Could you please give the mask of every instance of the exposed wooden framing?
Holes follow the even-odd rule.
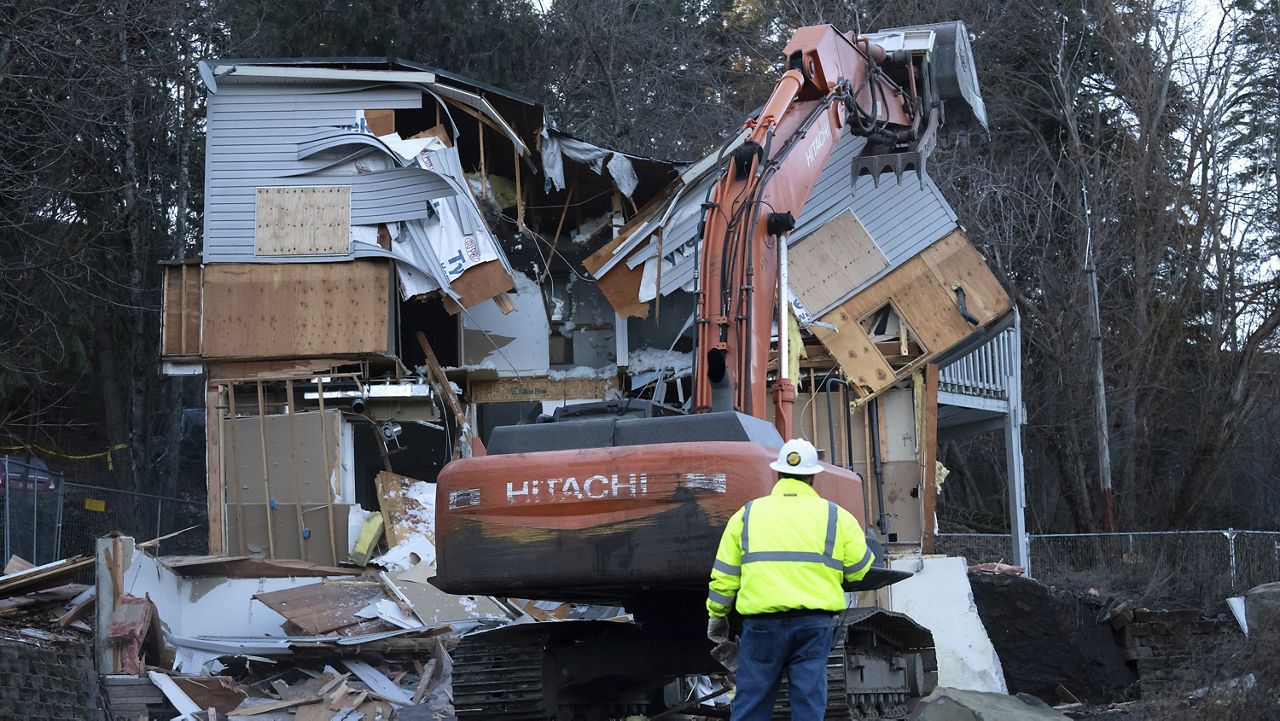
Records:
[[[289,473],[292,483],[292,489],[294,494],[299,554],[299,558],[307,558],[302,507],[302,496],[299,477],[300,469],[296,468],[290,468]],[[297,439],[295,429],[295,419],[297,411],[292,380],[285,380],[288,421],[288,435],[291,449],[297,448]]]
[[[186,290],[188,281],[187,276],[187,264],[181,265],[181,285],[182,291],[180,294],[180,317],[182,320],[180,328],[180,344],[181,352],[185,354],[188,352],[187,331],[187,323],[185,322],[187,317],[187,295]]]
[[[853,462],[851,455],[847,453],[837,454],[834,449],[839,449],[843,451],[845,444],[845,429],[848,413],[843,400],[843,391],[837,390],[838,395],[836,404],[833,408],[841,409],[837,414],[835,426],[836,433],[836,437],[831,440],[831,444],[833,449],[833,458],[842,457],[848,467],[852,468]]]
[[[809,389],[810,399],[809,403],[811,420],[811,431],[815,440],[817,437],[818,422],[817,409],[817,405],[814,401],[816,390],[816,385],[814,369],[809,367]]]
[[[273,526],[273,516],[270,489],[268,447],[266,440],[265,419],[266,415],[263,383],[259,380],[256,384],[263,479],[264,502],[266,506],[265,512],[268,541],[268,548],[269,558],[274,559],[276,556],[275,552]]]
[[[416,331],[416,337],[420,346],[424,352],[431,381],[436,384],[457,424],[460,434],[462,429],[469,426],[467,416],[459,400],[453,390],[451,384],[431,347],[425,334],[421,331]],[[450,460],[453,460],[453,446],[450,442],[449,447]],[[472,438],[473,444],[479,442],[478,438]]]
[[[517,207],[517,231],[525,231],[525,207],[522,189],[522,178],[523,172],[520,165],[520,158],[518,149],[513,145],[513,160],[515,187]]]
[[[548,254],[547,263],[538,279],[539,284],[543,283],[549,274],[551,265],[554,261],[554,256],[557,250],[559,240],[576,187],[576,178],[570,185],[566,193],[566,197],[553,239],[551,248]]]
[[[236,553],[241,554],[246,552],[244,536],[242,507],[243,503],[242,492],[242,483],[237,476],[234,489],[235,514],[237,534],[237,544]],[[235,397],[235,384],[231,383],[226,386],[227,390],[230,420],[234,421],[237,415]],[[236,466],[239,462],[234,433],[229,435],[229,444],[231,452],[231,466]]]
[[[923,389],[920,452],[922,467],[922,485],[921,495],[923,516],[922,531],[922,553],[933,553],[936,533],[936,493],[938,397],[940,367],[934,363],[929,363],[923,370],[924,378]]]
[[[213,385],[206,389],[206,458],[208,545],[209,552],[216,555],[226,553],[225,516],[226,512],[225,499],[225,482],[222,458],[224,435],[224,421],[220,397],[220,386]]]
[[[487,197],[490,193],[486,161],[484,123],[478,120],[479,164],[479,168],[482,191]]]
[[[872,505],[871,498],[873,490],[870,486],[876,482],[872,458],[872,452],[870,428],[870,417],[869,404],[865,404],[861,407],[864,433],[864,482],[863,486],[864,490],[865,522],[868,527],[873,524]]]
[[[328,446],[329,437],[325,425],[325,410],[323,381],[317,378],[317,391],[320,415],[320,424],[322,440],[321,446],[323,450],[325,475],[323,480],[323,484],[326,490],[326,512],[328,524],[331,556],[332,563],[336,565],[338,561],[336,550],[336,542],[334,512],[333,508],[335,499],[332,483],[333,472],[329,461]],[[339,461],[334,458],[335,464]]]

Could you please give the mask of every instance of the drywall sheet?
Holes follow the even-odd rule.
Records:
[[[890,610],[904,614],[933,632],[939,671],[939,685],[959,689],[1007,694],[1001,663],[977,611],[968,577],[965,559],[957,557],[898,558],[890,563],[893,569],[914,572],[913,577],[890,587]]]
[[[346,255],[350,252],[351,190],[350,186],[305,186],[301,187],[260,187],[256,189],[255,220],[255,254],[261,256],[296,255]]]
[[[837,302],[851,289],[859,286],[889,266],[889,262],[851,211],[845,211],[793,246],[788,251],[789,279],[791,290],[811,309],[827,308]]]
[[[266,439],[265,454],[270,498],[279,503],[325,504],[331,499],[324,483],[329,480],[334,497],[343,497],[343,490],[337,480],[341,466],[340,429],[343,422],[338,410],[328,410],[323,413],[313,411],[293,414],[241,417],[224,423],[224,467],[228,502],[233,502],[237,486],[244,502],[264,502],[264,449],[262,438]]]
[[[236,555],[267,556],[274,542],[275,558],[306,561],[317,564],[332,564],[328,515],[327,507],[323,504],[302,504],[302,514],[304,531],[300,551],[296,503],[278,503],[270,510],[266,503],[243,503],[237,507],[229,504],[227,518],[229,552]],[[349,554],[350,543],[347,522],[350,506],[346,504],[334,504],[333,509],[335,546],[339,562],[345,561]],[[244,546],[240,545],[242,523]],[[268,511],[271,515],[270,529],[267,522]]]
[[[464,366],[471,370],[492,370],[499,376],[546,376],[549,371],[549,345],[550,327],[541,290],[535,282],[523,273],[515,273],[516,311],[504,315],[495,302],[491,300],[480,303],[463,315],[462,355]]]
[[[391,268],[386,260],[365,260],[349,262],[317,264],[211,264],[204,269],[203,357],[236,359],[383,354],[391,352],[390,328]]]

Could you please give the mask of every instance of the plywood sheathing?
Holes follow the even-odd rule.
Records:
[[[607,273],[597,279],[597,286],[618,314],[624,318],[633,317],[646,318],[649,313],[649,304],[638,300],[644,267],[628,268],[626,263],[618,263]],[[614,255],[614,251],[657,214],[664,211],[668,202],[677,190],[678,185],[673,183],[643,206],[618,232],[614,238],[583,261],[583,266],[594,276]]]
[[[260,187],[256,189],[256,211],[255,254],[259,256],[326,255],[346,255],[350,253],[351,190],[349,186],[305,186],[301,187]]]
[[[1011,308],[1009,298],[978,252],[967,240],[961,231],[957,230],[930,246],[919,254],[819,318],[822,323],[829,324],[836,329],[815,325],[811,329],[847,376],[861,401],[877,395],[921,366],[1003,315]],[[923,346],[923,354],[911,364],[895,370],[862,327],[861,322],[867,315],[891,301]],[[980,321],[977,327],[970,325],[959,312],[954,288],[957,284],[964,289],[968,312]]]
[[[889,262],[851,211],[845,211],[788,249],[789,274],[791,289],[810,310],[828,308],[840,300],[850,289],[857,288],[887,267]]]
[[[164,277],[162,335],[162,356],[169,358],[195,357],[200,355],[201,313],[202,309],[201,294],[202,268],[193,262],[166,266]]]
[[[595,399],[605,398],[608,391],[614,387],[613,379],[597,378],[575,378],[559,379],[537,378],[471,381],[469,399],[473,403],[490,403],[524,401]]]
[[[256,594],[252,597],[263,603],[296,625],[309,635],[320,635],[362,621],[355,613],[384,595],[381,583],[364,581],[337,581],[311,584],[272,592]]]
[[[380,508],[385,522],[385,530],[388,548],[393,548],[407,539],[417,531],[417,520],[424,514],[434,510],[424,508],[420,502],[408,493],[409,487],[420,481],[414,479],[382,470],[375,478]]]
[[[449,288],[460,297],[455,301],[452,297],[443,296],[444,306],[449,313],[455,315],[465,308],[469,308],[493,297],[496,303],[499,297],[505,299],[505,294],[515,288],[515,283],[512,277],[498,260],[492,260],[470,267],[450,283]]]
[[[384,259],[314,264],[219,264],[206,266],[204,274],[203,357],[214,359],[256,359],[318,357],[331,358],[336,355],[376,355],[391,353],[390,333],[392,264]]]

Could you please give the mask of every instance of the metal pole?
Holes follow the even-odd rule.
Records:
[[[1031,567],[1029,539],[1027,535],[1025,521],[1026,494],[1022,442],[1022,428],[1025,423],[1022,395],[1021,330],[1020,315],[1015,307],[1013,337],[1009,345],[1009,375],[1006,380],[1008,405],[1005,425],[1006,459],[1008,482],[1008,503],[1011,526],[1012,557],[1014,565],[1022,566],[1028,578],[1033,577]]]
[[[1233,593],[1237,587],[1237,564],[1235,539],[1237,534],[1233,528],[1229,528],[1224,534],[1228,541],[1231,585]]]
[[[159,538],[162,534],[161,520],[162,518],[162,509],[163,497],[157,497],[157,506],[156,529],[154,538]]]
[[[54,546],[55,554],[55,558],[63,558],[61,543],[66,484],[65,477],[60,475],[58,483],[58,501],[56,517]]]
[[[25,474],[32,497],[32,536],[31,557],[30,561],[35,565],[40,565],[38,544],[39,512],[39,501],[38,482],[32,478],[31,470],[31,466],[27,464]]]
[[[1091,216],[1087,188],[1082,184],[1081,189],[1085,215],[1086,244],[1084,269],[1088,293],[1090,337],[1093,355],[1096,421],[1097,425],[1099,477],[1103,501],[1103,526],[1106,531],[1116,531],[1109,445],[1109,428],[1103,362],[1103,355],[1097,274],[1091,231]]]
[[[12,479],[9,464],[9,455],[3,457],[5,493],[5,515],[4,538],[4,546],[5,550],[4,557],[6,562],[12,556],[11,549],[11,532],[10,491],[12,484]]]

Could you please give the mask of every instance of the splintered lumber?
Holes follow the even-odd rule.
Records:
[[[226,715],[236,717],[251,716],[307,705],[317,703],[324,699],[320,696],[310,696],[301,698],[237,708]]]
[[[86,555],[77,556],[25,569],[0,577],[0,598],[6,598],[30,591],[50,588],[61,585],[82,568],[94,563],[94,557]]]
[[[339,582],[310,584],[267,593],[256,594],[252,596],[298,626],[309,635],[321,635],[354,624],[362,620],[355,614],[371,602],[385,595],[379,583],[345,583]]]
[[[371,693],[382,699],[395,703],[399,703],[407,705],[412,701],[411,696],[393,682],[381,672],[366,662],[354,659],[347,659],[343,662],[351,672],[355,674],[361,681],[369,687]]]
[[[15,554],[10,557],[3,570],[3,575],[8,575],[32,568],[35,565]]]

